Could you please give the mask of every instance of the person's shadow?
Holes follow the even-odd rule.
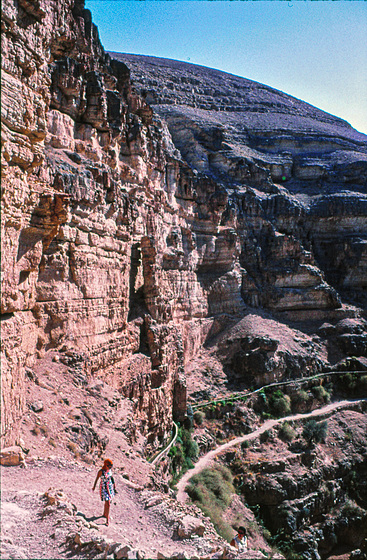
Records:
[[[88,517],[83,513],[79,511],[75,515],[83,518],[88,522],[93,522],[99,519],[104,518],[104,516],[102,515],[98,516],[94,516]]]

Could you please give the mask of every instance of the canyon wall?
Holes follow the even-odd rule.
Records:
[[[2,426],[4,440],[9,441],[25,406],[23,389],[25,368],[51,348],[58,349],[81,364],[87,376],[104,370],[112,382],[129,396],[139,399],[139,417],[145,432],[161,436],[171,427],[172,410],[179,417],[186,411],[182,342],[180,327],[166,328],[173,315],[203,316],[200,306],[200,287],[188,270],[162,270],[162,239],[183,223],[175,199],[167,195],[179,172],[179,164],[172,154],[174,149],[164,125],[154,119],[150,107],[131,89],[129,71],[124,64],[112,61],[105,55],[89,13],[80,1],[48,2],[25,2],[3,2],[3,30],[2,113],[3,123],[2,240],[3,254],[2,297],[3,387]],[[187,288],[186,298],[180,293],[183,283]],[[169,182],[166,171],[168,165],[171,170]],[[117,363],[113,376],[110,368]]]
[[[231,115],[241,111],[201,106],[172,88],[145,89],[135,76],[132,85],[129,67],[134,60],[119,61],[104,52],[90,14],[82,0],[5,0],[2,4],[2,289],[1,298],[2,358],[2,442],[11,443],[16,438],[19,420],[26,409],[24,386],[26,369],[52,349],[60,352],[61,359],[79,369],[86,380],[92,376],[101,376],[135,402],[137,426],[153,446],[168,434],[173,418],[182,419],[186,412],[185,366],[212,334],[216,319],[240,320],[250,308],[273,315],[282,321],[320,318],[330,320],[363,316],[367,258],[366,138],[344,122],[282,94],[282,134],[270,134],[280,110],[274,91],[264,87],[268,100],[261,96],[252,82],[238,80],[237,92],[251,90],[252,120],[241,128]],[[292,372],[294,376],[322,367],[312,356]],[[158,104],[154,90],[171,91],[176,101]],[[214,88],[213,100],[231,108],[231,96]],[[187,64],[180,79],[186,88],[185,74],[199,71]],[[230,80],[222,76],[220,82],[233,89]],[[354,301],[342,299],[352,292]],[[251,110],[243,110],[248,121]]]

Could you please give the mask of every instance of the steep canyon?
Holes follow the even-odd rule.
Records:
[[[220,338],[218,362],[229,382],[242,387],[311,374],[332,367],[348,368],[348,359],[358,360],[358,369],[366,368],[367,342],[365,315],[367,272],[367,139],[345,122],[272,88],[218,71],[167,60],[105,52],[83,0],[39,0],[6,0],[2,5],[2,442],[9,445],[18,438],[20,421],[27,408],[25,397],[26,370],[52,351],[76,374],[81,385],[92,377],[100,377],[133,402],[133,420],[152,448],[169,434],[173,419],[184,419],[187,407],[187,373],[194,369],[198,352]]]

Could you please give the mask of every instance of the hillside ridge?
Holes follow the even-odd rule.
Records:
[[[194,63],[156,56],[150,55],[144,55],[129,53],[123,53],[115,51],[107,51],[112,58],[120,59],[124,58],[131,63],[132,62],[149,64],[160,67],[165,66],[169,69],[191,70],[196,71],[200,74],[215,75],[224,79],[227,75],[231,79],[240,80],[244,85],[251,86],[257,86],[261,89],[269,91],[280,97],[295,101],[309,107],[309,108],[318,112],[321,117],[322,113],[327,118],[332,118],[334,122],[346,127],[351,128],[363,136],[365,134],[358,131],[345,119],[336,116],[329,112],[315,106],[310,103],[282,90],[255,80],[250,79],[221,69],[217,69]]]

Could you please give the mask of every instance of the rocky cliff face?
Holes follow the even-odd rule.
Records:
[[[362,310],[366,285],[367,207],[366,189],[367,139],[342,121],[265,86],[206,69],[144,57],[123,56],[124,63],[105,53],[84,1],[5,0],[2,5],[2,336],[2,439],[8,444],[16,438],[19,420],[25,409],[24,369],[52,349],[80,373],[81,383],[93,375],[102,377],[135,403],[136,424],[153,445],[169,431],[173,417],[182,418],[186,410],[185,369],[200,347],[229,321],[241,319],[251,306],[255,314],[266,311],[263,321],[328,320],[332,325],[348,316],[357,318],[356,342],[318,362],[313,355],[292,370],[277,369],[277,377],[312,371],[349,354],[364,355]],[[266,366],[266,380],[273,372]],[[276,345],[268,351],[277,356]],[[247,365],[239,374],[247,376]]]
[[[166,325],[173,312],[166,310],[169,300],[178,295],[182,281],[196,291],[195,278],[181,278],[185,273],[161,269],[161,243],[174,227],[180,227],[181,220],[174,200],[168,201],[166,169],[172,159],[171,183],[178,173],[178,164],[171,154],[174,149],[165,127],[153,117],[151,108],[131,90],[129,72],[124,64],[112,61],[105,55],[90,15],[81,2],[65,1],[45,5],[41,2],[4,2],[3,7],[3,70],[2,74],[3,160],[3,208],[2,233],[4,273],[2,277],[3,402],[2,406],[4,438],[8,440],[24,408],[24,368],[51,348],[61,349],[86,376],[104,371],[110,380],[128,396],[138,399],[143,432],[163,436],[171,426],[172,408],[179,417],[185,409],[182,336],[179,325],[168,329]],[[180,305],[171,305],[178,316],[187,313],[187,296]]]
[[[221,225],[235,226],[240,242],[240,264],[247,274],[242,274],[242,295],[247,303],[278,310],[336,308],[341,304],[339,291],[354,291],[360,303],[365,301],[364,294],[366,273],[367,155],[366,136],[355,131],[344,121],[267,86],[215,70],[160,58],[110,53],[130,66],[134,86],[167,122],[174,142],[185,160],[197,174],[205,174],[226,189],[228,201]]]
[[[293,553],[307,559],[317,559],[338,556],[349,549],[360,547],[366,536],[367,530],[365,505],[366,501],[366,419],[365,410],[360,410],[340,412],[328,421],[328,433],[327,440],[313,448],[302,448],[299,439],[287,444],[282,443],[270,429],[255,448],[244,448],[240,451],[228,453],[227,460],[236,474],[236,480],[248,504],[258,510],[273,535],[278,545],[287,540],[292,545]]]

